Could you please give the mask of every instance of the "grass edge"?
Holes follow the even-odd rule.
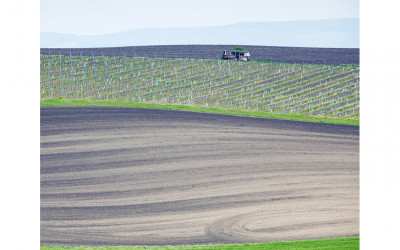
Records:
[[[43,250],[108,250],[120,250],[124,249],[126,250],[130,249],[139,250],[145,249],[152,250],[158,249],[159,250],[165,249],[172,250],[194,249],[198,250],[211,249],[209,250],[224,249],[286,249],[360,249],[360,237],[347,237],[345,238],[319,239],[310,240],[290,241],[255,243],[226,244],[206,245],[194,245],[168,246],[102,246],[98,247],[82,246],[72,247],[74,246],[41,246],[40,249]]]
[[[286,120],[308,122],[332,124],[359,126],[359,120],[342,118],[332,118],[316,116],[307,116],[295,114],[287,114],[275,113],[267,111],[253,111],[240,109],[236,110],[227,109],[216,107],[208,107],[193,105],[162,104],[135,102],[127,102],[111,100],[104,101],[100,101],[88,99],[64,99],[60,97],[59,98],[47,99],[40,99],[40,106],[89,106],[112,107],[144,108],[152,109],[173,110],[188,111],[193,112],[208,113],[228,115],[244,116],[251,117],[265,118]]]

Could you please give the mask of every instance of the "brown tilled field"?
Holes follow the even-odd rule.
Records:
[[[41,48],[40,54],[63,55],[104,56],[114,56],[162,58],[183,58],[220,59],[224,50],[232,49],[235,45],[155,45],[153,46],[136,46],[116,47],[94,48],[74,48],[70,49],[64,48]],[[251,56],[251,60],[263,60],[277,62],[295,63],[339,65],[340,64],[359,64],[359,49],[355,48],[321,48],[299,47],[260,46],[248,45],[240,45],[250,52]]]
[[[282,241],[359,236],[359,127],[322,124],[185,112],[125,108],[75,107],[41,107],[41,245],[94,245],[174,245]]]

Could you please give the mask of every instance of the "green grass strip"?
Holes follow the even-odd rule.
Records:
[[[352,125],[359,126],[359,120],[342,118],[333,118],[314,116],[309,116],[293,114],[283,114],[266,111],[254,111],[242,109],[234,109],[236,110],[213,107],[207,107],[192,105],[159,104],[136,102],[127,102],[111,100],[101,101],[86,99],[64,99],[60,98],[50,99],[40,99],[41,106],[90,106],[113,107],[121,107],[144,108],[153,109],[176,110],[197,112],[206,113],[212,113],[229,115],[246,116],[253,117],[270,118],[288,120],[322,123]]]
[[[132,250],[180,250],[188,249],[191,250],[225,250],[248,249],[253,249],[257,250],[264,249],[272,249],[276,250],[291,249],[295,249],[299,250],[304,249],[325,249],[334,250],[338,249],[342,250],[359,249],[359,237],[352,238],[321,239],[317,240],[293,241],[281,242],[259,243],[233,244],[231,245],[208,245],[186,246],[147,246],[125,247],[121,246],[87,247],[82,246],[80,247],[56,246],[42,246],[40,250]]]

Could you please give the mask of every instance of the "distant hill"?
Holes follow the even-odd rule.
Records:
[[[150,45],[170,45],[193,44],[230,44],[234,45],[239,44],[271,46],[308,47],[337,48],[359,48],[359,19],[339,19],[304,21],[276,22],[247,22],[221,26],[195,28],[139,29],[116,33],[103,35],[79,35],[63,34],[47,32],[41,32],[41,39],[40,44],[41,48],[82,48],[105,47],[131,46]]]

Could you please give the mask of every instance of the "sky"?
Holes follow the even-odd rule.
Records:
[[[211,27],[232,24],[242,22],[268,22],[349,18],[359,18],[359,0],[245,0],[204,0],[200,1],[178,0],[148,0],[144,1],[120,0],[40,0],[40,31],[80,35],[94,35],[116,33],[134,29],[153,28]]]

